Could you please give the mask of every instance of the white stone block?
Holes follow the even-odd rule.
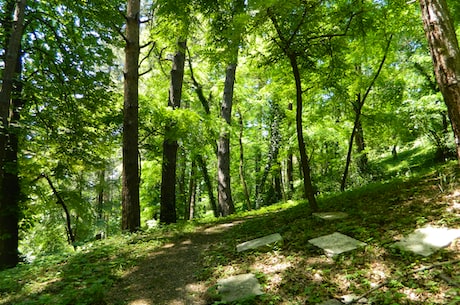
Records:
[[[229,277],[218,281],[218,292],[221,297],[223,302],[231,302],[248,298],[264,294],[261,288],[261,286],[254,274],[248,273],[250,274],[243,274]]]
[[[283,240],[282,236],[278,233],[274,233],[276,234],[273,234],[245,242],[237,245],[236,248],[237,248],[237,252],[240,252],[248,250],[257,248],[275,243]]]
[[[310,243],[324,250],[328,256],[332,256],[356,249],[356,248],[367,245],[366,243],[359,241],[348,236],[340,233],[335,231],[335,233],[328,235],[308,240]]]
[[[344,212],[322,212],[318,213],[313,213],[312,215],[319,218],[326,220],[333,220],[342,219],[348,217],[348,214]]]

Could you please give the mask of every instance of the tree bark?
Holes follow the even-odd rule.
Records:
[[[446,0],[420,0],[420,4],[422,15],[422,19],[432,58],[437,82],[439,86],[448,110],[448,114],[450,119],[452,128],[454,133],[457,159],[460,165],[460,50],[454,26],[447,4]]]
[[[230,165],[230,132],[226,130],[221,132],[218,144],[218,199],[221,216],[227,216],[234,213],[235,210],[232,198],[231,188]],[[236,69],[236,63],[230,63],[227,67],[223,98],[221,109],[221,116],[229,127],[231,124],[231,116]]]
[[[122,190],[122,230],[133,232],[140,228],[139,178],[138,129],[138,91],[139,71],[138,71],[140,47],[139,43],[140,11],[140,0],[128,0],[127,6],[126,25],[126,36],[124,78],[124,106],[123,129],[123,159]]]
[[[20,52],[21,46],[21,42],[24,30],[24,22],[26,6],[26,0],[21,0],[9,3],[6,9],[14,9],[14,14],[12,19],[6,20],[5,25],[12,25],[7,31],[3,42],[6,54],[4,61],[4,68],[2,74],[0,93],[0,115],[1,119],[0,126],[0,216],[0,270],[4,268],[13,267],[18,263],[19,259],[18,251],[19,235],[18,227],[19,217],[19,208],[20,192],[17,159],[18,151],[18,130],[19,112],[23,102],[20,96],[22,91],[22,85],[19,79],[22,69]]]
[[[302,91],[301,79],[297,61],[297,56],[294,54],[287,54],[289,58],[295,81],[296,89],[296,127],[300,158],[302,172],[303,174],[303,181],[304,193],[305,197],[309,202],[311,210],[314,212],[318,210],[314,189],[312,184],[309,161],[306,151],[304,139],[303,135],[302,110],[303,106]]]
[[[177,156],[178,144],[177,139],[171,138],[172,125],[167,125],[165,132],[165,138],[163,144],[162,182],[161,187],[160,218],[160,222],[168,224],[177,222],[176,207],[176,178]],[[186,44],[185,40],[179,40],[177,44],[177,50],[174,56],[171,72],[171,81],[170,86],[168,106],[174,109],[180,108],[184,73]],[[174,124],[174,122],[170,122],[170,124]]]

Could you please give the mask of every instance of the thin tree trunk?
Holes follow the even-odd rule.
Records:
[[[177,140],[170,138],[172,129],[168,124],[165,131],[165,138],[163,144],[162,182],[161,187],[161,191],[160,222],[168,224],[177,222],[176,207],[176,171],[177,153],[178,145]],[[179,40],[177,46],[178,48],[175,55],[174,55],[171,73],[171,82],[170,86],[168,106],[174,109],[180,108],[180,105],[182,93],[182,87],[184,74],[186,42],[183,40]]]
[[[288,54],[294,77],[296,86],[296,127],[300,158],[302,172],[303,174],[303,181],[304,193],[305,197],[309,202],[311,210],[314,212],[318,210],[318,208],[312,183],[311,178],[310,168],[309,161],[306,151],[304,139],[303,137],[302,110],[303,105],[301,79],[297,61],[297,56],[294,54]]]
[[[288,187],[288,198],[291,199],[294,192],[294,185],[293,164],[293,154],[291,149],[289,149],[289,150],[286,162],[286,175]],[[291,111],[293,110],[293,106],[292,102],[289,102],[288,106],[288,110]],[[291,125],[291,123],[288,124]]]
[[[185,219],[188,220],[192,220],[194,217],[195,212],[196,196],[196,187],[197,189],[196,180],[196,165],[194,161],[193,161],[191,165],[188,194],[189,194],[186,205],[186,212]]]
[[[48,176],[44,174],[40,175],[36,180],[43,178],[47,181],[50,187],[57,199],[57,204],[61,205],[64,211],[66,218],[66,230],[68,242],[69,244],[74,246],[75,248],[75,234],[72,228],[71,222],[71,218],[70,213],[63,199]]]
[[[197,154],[196,158],[204,179],[207,190],[210,203],[212,209],[215,217],[217,217],[220,215],[218,206],[215,199],[214,193],[214,189],[212,185],[212,181],[209,176],[206,163],[203,158],[202,154]],[[198,82],[194,76],[193,69],[191,61],[191,57],[189,53],[188,59],[190,71],[190,75],[195,88],[195,91],[207,115],[210,115],[210,106],[209,100],[205,98],[201,84]],[[215,151],[217,151],[215,144],[214,146]]]
[[[97,221],[99,222],[103,220],[104,199],[105,195],[105,170],[101,170],[99,173],[99,180],[98,191],[97,210]]]
[[[244,128],[243,121],[242,113],[238,110],[239,118],[239,127],[240,125],[239,138],[240,157],[239,170],[240,180],[242,184],[246,205],[248,210],[251,210],[251,205],[249,192],[244,174],[244,159],[243,136],[243,132]]]
[[[357,127],[355,136],[355,140],[358,156],[357,164],[359,169],[361,173],[366,173],[368,168],[368,157],[366,152],[365,149],[364,130],[363,130],[361,118],[360,117],[357,123]],[[357,110],[359,109],[354,109],[356,114]]]
[[[212,183],[212,182],[209,175],[206,164],[202,156],[198,154],[197,159],[197,161],[201,171],[203,175],[203,177],[208,193],[209,200],[215,217],[219,217],[220,214],[218,205],[217,204],[215,199],[214,194]]]
[[[353,127],[349,142],[346,161],[344,172],[342,176],[342,179],[340,189],[342,191],[344,191],[346,186],[346,182],[348,175],[349,168],[351,161],[352,150],[353,146],[353,142],[357,129],[358,124],[360,119],[361,111],[363,104],[364,100],[361,100],[360,94],[358,94],[356,103],[359,104],[356,106],[355,113],[355,118]]]
[[[460,50],[454,26],[447,4],[446,0],[420,0],[420,4],[424,28],[430,49],[435,71],[436,79],[447,107],[449,116],[454,134],[455,140],[457,159],[460,165]]]
[[[279,126],[281,117],[280,109],[276,103],[272,103],[270,108],[271,113],[270,136],[267,161],[261,178],[258,182],[256,188],[256,206],[260,206],[263,201],[262,194],[263,196],[266,181],[271,170],[274,162],[277,162],[281,140],[281,134],[279,130]]]
[[[139,71],[138,71],[140,47],[139,43],[140,11],[140,0],[128,0],[127,4],[126,27],[126,37],[124,75],[124,106],[123,129],[123,158],[122,189],[122,230],[133,232],[140,228],[139,176],[138,132],[138,91]]]
[[[222,131],[218,143],[218,199],[221,216],[227,216],[234,213],[235,209],[232,198],[231,187],[230,164],[230,133],[227,131]],[[231,126],[231,115],[236,69],[236,63],[230,63],[227,67],[222,106],[221,109],[221,116],[225,121],[227,125]]]
[[[349,166],[351,162],[351,157],[354,138],[357,131],[360,120],[362,109],[369,94],[374,84],[381,72],[383,68],[391,43],[393,35],[391,35],[388,40],[383,56],[377,71],[376,72],[363,97],[358,93],[357,98],[355,109],[355,119],[353,129],[350,137],[349,146],[347,154],[347,158],[344,171],[342,178],[340,190],[343,191],[345,190],[347,177],[348,176]]]

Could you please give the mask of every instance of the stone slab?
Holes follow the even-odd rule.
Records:
[[[342,219],[348,217],[348,214],[344,212],[321,212],[319,213],[313,213],[314,216],[325,220],[333,220]]]
[[[321,303],[316,304],[318,305],[343,305],[343,303],[335,299],[332,299],[325,301]]]
[[[246,251],[247,250],[254,249],[271,244],[278,242],[283,240],[282,236],[279,233],[275,233],[273,234],[245,242],[237,245],[236,247],[238,252]]]
[[[328,256],[332,256],[336,255],[353,250],[359,247],[367,245],[366,243],[359,241],[348,236],[340,233],[335,231],[335,233],[328,235],[308,240],[310,241],[308,242],[324,250]]]
[[[393,246],[398,248],[402,250],[412,252],[426,257],[429,256],[438,250],[438,249],[448,247],[455,239],[460,238],[460,229],[453,229],[438,227],[427,226],[416,230],[412,233],[405,237],[400,241],[393,244]]]
[[[261,286],[254,274],[248,273],[250,274],[243,274],[229,277],[229,278],[222,279],[217,282],[218,288],[218,292],[223,302],[231,302],[248,298],[264,294],[261,288]]]

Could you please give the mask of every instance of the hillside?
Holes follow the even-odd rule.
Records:
[[[428,257],[402,252],[390,245],[417,228],[427,225],[460,228],[460,183],[455,163],[418,177],[395,179],[385,183],[377,183],[345,193],[320,197],[320,210],[346,211],[350,217],[339,221],[326,221],[310,216],[307,206],[304,202],[291,202],[270,206],[263,209],[212,222],[183,223],[133,235],[120,236],[86,245],[73,253],[42,257],[33,262],[0,273],[0,304],[219,304],[214,288],[218,280],[227,276],[249,272],[255,273],[262,284],[264,295],[237,304],[317,304],[329,299],[351,294],[362,295],[374,288],[366,297],[370,304],[458,304],[460,300],[460,240]],[[309,239],[337,231],[367,243],[366,247],[330,258],[320,249],[308,243]],[[283,236],[285,242],[268,251],[253,251],[236,253],[235,247],[238,243],[276,232]]]

